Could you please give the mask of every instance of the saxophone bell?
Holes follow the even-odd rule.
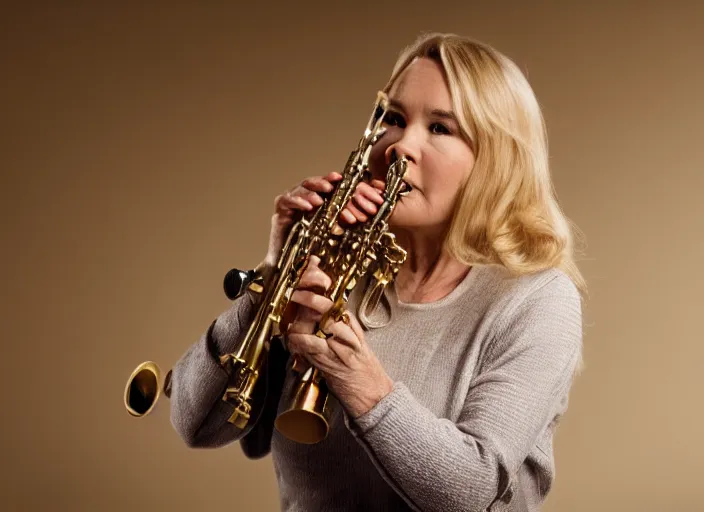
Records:
[[[302,444],[316,444],[327,437],[331,416],[331,403],[328,389],[326,383],[320,376],[319,371],[312,367],[308,367],[298,378],[287,396],[283,397],[282,402],[286,404],[285,409],[276,418],[274,423],[277,430],[289,439]]]
[[[129,414],[134,417],[143,417],[151,413],[156,405],[162,393],[169,399],[171,392],[171,379],[172,371],[168,371],[164,379],[163,390],[159,383],[161,378],[161,371],[158,365],[152,361],[145,361],[134,369],[127,382],[124,393],[124,404]]]

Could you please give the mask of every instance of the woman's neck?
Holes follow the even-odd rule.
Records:
[[[425,303],[437,301],[451,293],[463,280],[471,268],[460,262],[442,250],[442,237],[437,235],[433,236],[419,236],[416,232],[413,236],[403,233],[397,233],[399,244],[405,248],[408,254],[406,261],[399,271],[394,281],[397,298],[404,303]]]

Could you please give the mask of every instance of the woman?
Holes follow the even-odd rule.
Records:
[[[363,325],[356,313],[364,284],[358,285],[348,302],[349,324],[340,321],[321,326],[331,337],[326,340],[312,334],[313,325],[332,304],[322,293],[331,280],[313,263],[292,298],[298,311],[286,334],[287,348],[320,368],[335,400],[328,438],[315,445],[294,444],[273,429],[280,394],[270,393],[268,405],[256,428],[239,442],[248,458],[272,454],[283,510],[311,510],[538,511],[551,487],[554,473],[552,442],[556,425],[566,410],[570,387],[582,356],[581,294],[586,288],[573,259],[573,234],[554,197],[549,173],[546,137],[539,106],[526,80],[514,64],[489,46],[455,35],[432,34],[421,37],[401,54],[386,88],[393,108],[386,121],[387,131],[373,151],[369,164],[376,181],[359,187],[343,218],[348,224],[365,221],[382,201],[378,188],[394,153],[409,159],[407,179],[413,190],[398,202],[390,226],[409,257],[373,315]],[[232,351],[251,318],[256,298],[246,294],[235,302],[173,368],[171,397],[173,425],[189,446],[214,447],[232,442],[228,405],[220,400],[226,379],[216,356]],[[340,175],[310,178],[276,199],[269,251],[262,265],[273,265],[295,213],[315,209]],[[269,377],[273,389],[287,389],[291,381],[281,382],[288,354],[281,350],[270,355]]]

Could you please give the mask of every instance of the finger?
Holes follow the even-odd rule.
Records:
[[[315,332],[315,328],[322,319],[324,315],[308,307],[299,307],[296,313],[296,317],[293,319],[292,324],[289,328],[290,332],[294,332],[301,333],[301,332],[310,334]]]
[[[323,294],[329,289],[332,284],[332,279],[322,270],[317,266],[312,266],[309,264],[299,282],[297,289],[306,289]]]
[[[295,188],[291,192],[291,196],[300,197],[309,202],[315,206],[320,206],[324,201],[321,195],[317,192],[313,190],[308,189],[301,185]]]
[[[362,194],[358,192],[353,198],[353,205],[361,209],[367,214],[375,214],[378,210],[378,206]]]
[[[313,334],[320,318],[307,318],[305,311],[299,311],[299,313],[294,321],[289,324],[286,335],[293,334]],[[316,314],[320,317],[323,315]]]
[[[314,267],[318,267],[321,261],[320,257],[314,254],[313,254],[309,256],[307,268]]]
[[[330,192],[334,189],[333,183],[340,180],[343,176],[338,173],[330,173],[326,176],[321,176],[311,177],[304,180],[301,185],[310,190],[318,192]]]
[[[350,326],[347,325],[341,321],[334,321],[330,320],[320,327],[325,333],[329,334],[331,338],[334,338],[337,343],[344,345],[352,350],[356,351],[361,345],[360,341]]]
[[[291,296],[290,302],[293,302],[310,309],[318,313],[322,314],[326,312],[332,307],[333,303],[330,299],[314,292],[307,290],[295,290]]]
[[[351,213],[356,221],[364,222],[368,219],[367,215],[362,212],[355,206],[353,202],[348,202],[346,206],[344,211],[347,211]]]
[[[345,221],[349,224],[355,224],[357,221],[356,217],[346,208],[340,213],[340,215],[344,221]]]
[[[288,341],[289,351],[293,354],[300,354],[306,356],[319,356],[330,352],[330,348],[328,346],[326,340],[310,334],[302,334],[292,333],[287,336]]]
[[[385,191],[385,182],[382,180],[376,179],[372,179],[370,182],[371,187],[381,192]]]
[[[275,200],[275,206],[276,210],[283,213],[287,213],[293,210],[304,210],[308,211],[313,209],[315,207],[309,201],[302,197],[294,195],[290,192],[277,196]]]
[[[333,336],[327,339],[327,344],[331,353],[338,359],[348,366],[351,360],[357,356],[357,350],[353,348],[347,344],[343,342],[336,336]]]
[[[318,271],[322,271],[319,266],[321,261],[319,256],[311,254],[308,259],[305,265],[305,269],[302,276],[301,275],[301,280],[308,279],[311,275],[315,275]],[[312,286],[300,286],[300,280],[298,288],[307,288],[320,294],[323,295],[329,286],[324,287],[323,289],[320,285],[316,284]],[[318,279],[315,276],[314,279]]]
[[[360,194],[369,200],[373,202],[378,204],[382,204],[384,200],[382,193],[383,191],[383,182],[381,182],[381,190],[365,182],[361,182],[356,191],[356,195]]]
[[[302,182],[300,186],[306,189],[317,192],[330,192],[334,187],[330,181],[326,177],[319,176],[307,178]]]
[[[355,336],[359,340],[363,340],[365,335],[363,328],[354,314],[348,311],[347,310],[347,315],[349,319],[349,324],[346,325],[351,329]]]

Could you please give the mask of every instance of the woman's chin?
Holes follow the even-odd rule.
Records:
[[[447,224],[445,223],[436,223],[428,216],[423,216],[413,212],[400,210],[393,213],[389,220],[389,226],[390,230],[398,235],[404,233],[412,233],[432,235],[434,233],[441,233]]]
[[[421,219],[419,219],[419,215],[410,208],[408,204],[404,202],[406,198],[402,198],[397,203],[391,216],[389,219],[389,226],[404,229],[411,229],[421,225]]]
[[[413,230],[422,227],[422,223],[418,222],[418,219],[409,218],[403,215],[398,215],[398,216],[394,213],[389,220],[389,227],[396,230]]]

